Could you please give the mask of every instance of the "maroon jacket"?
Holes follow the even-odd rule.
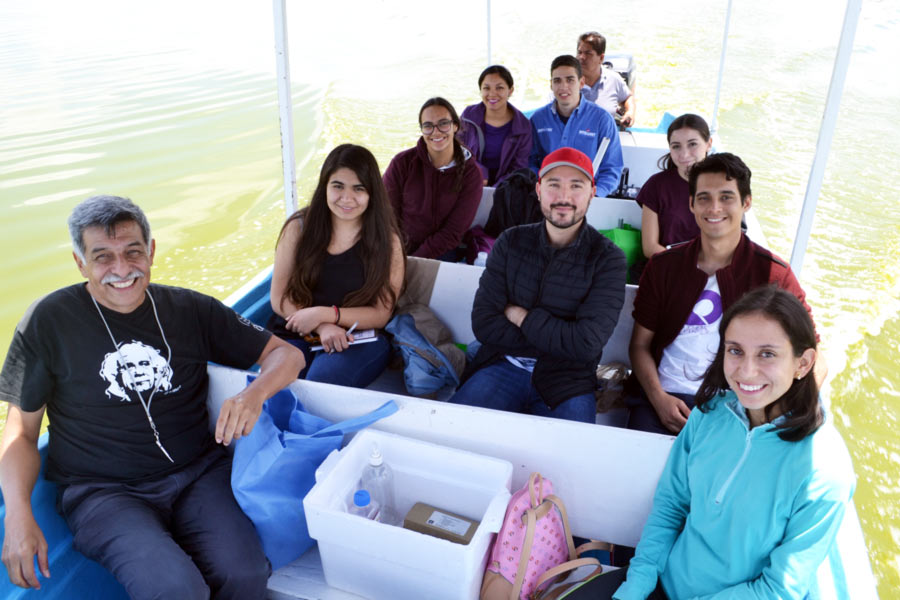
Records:
[[[420,137],[416,147],[401,152],[393,158],[384,175],[384,184],[401,228],[407,239],[408,255],[429,258],[436,258],[457,247],[460,243],[464,233],[470,228],[482,197],[482,175],[476,162],[467,150],[462,187],[459,192],[454,191],[458,166],[440,171],[433,166],[427,152],[424,140]]]
[[[654,255],[643,270],[634,304],[633,317],[637,323],[654,332],[650,347],[655,363],[659,365],[664,349],[675,340],[685,323],[708,280],[708,275],[697,267],[699,251],[701,247],[700,236],[691,241]],[[805,295],[789,265],[766,249],[753,242],[743,233],[730,264],[716,273],[724,311],[746,292],[759,286],[774,283],[796,296],[811,315],[811,310],[805,300]]]

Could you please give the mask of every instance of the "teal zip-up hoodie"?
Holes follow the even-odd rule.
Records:
[[[674,599],[801,599],[806,595],[817,570],[833,542],[856,483],[847,447],[829,420],[813,434],[797,442],[783,441],[770,424],[751,429],[745,412],[732,391],[711,401],[709,411],[694,410],[674,444],[656,490],[652,509],[624,582],[613,596],[617,600],[644,599],[655,589],[658,576],[668,597]]]

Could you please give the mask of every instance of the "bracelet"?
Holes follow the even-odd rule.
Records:
[[[335,319],[334,324],[338,324],[340,320],[340,310],[338,306],[333,304],[332,308],[334,309],[335,313]]]

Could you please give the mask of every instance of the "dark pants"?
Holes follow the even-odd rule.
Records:
[[[261,599],[265,597],[270,568],[253,525],[241,510],[233,496],[230,483],[231,458],[217,445],[182,470],[155,480],[135,484],[101,483],[74,484],[65,488],[60,499],[61,511],[73,533],[75,549],[107,568],[125,588],[132,599]]]
[[[607,572],[591,582],[566,596],[566,600],[610,600],[617,589],[626,580],[627,569],[622,568],[617,570]],[[656,589],[647,597],[647,600],[669,600],[663,589],[661,583],[658,582]]]
[[[583,394],[569,398],[554,408],[550,408],[540,396],[531,381],[531,373],[512,364],[503,358],[478,370],[464,383],[450,400],[451,403],[488,408],[589,423],[594,423],[596,416],[596,399],[593,393]]]
[[[349,387],[365,388],[381,375],[389,363],[391,352],[391,346],[385,334],[379,333],[375,341],[366,343],[352,345],[342,352],[329,353],[321,350],[312,353],[310,344],[301,339],[288,339],[287,341],[302,351],[306,360],[306,366],[297,378]]]
[[[462,250],[458,247],[452,249],[437,257],[435,257],[435,260],[454,263],[460,262],[463,256]]]
[[[629,416],[627,424],[628,429],[644,431],[668,435],[677,435],[663,425],[657,414],[655,409],[641,387],[639,395],[626,395],[624,402],[629,410]],[[671,395],[683,400],[690,409],[694,409],[694,395],[675,393]]]

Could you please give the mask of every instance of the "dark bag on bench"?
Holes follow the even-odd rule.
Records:
[[[493,198],[493,204],[484,231],[490,236],[496,238],[505,230],[514,226],[540,222],[543,218],[536,190],[537,177],[528,167],[513,172],[497,186]]]

